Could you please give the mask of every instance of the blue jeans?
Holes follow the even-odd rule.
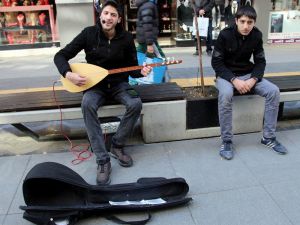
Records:
[[[254,89],[254,93],[265,98],[265,110],[264,115],[263,136],[266,138],[274,138],[276,129],[278,112],[279,106],[279,101],[280,93],[278,87],[272,83],[265,79],[263,79],[255,85]],[[232,102],[234,90],[233,84],[219,77],[218,77],[216,82],[216,86],[219,91],[218,98],[218,107],[219,119],[221,131],[221,137],[223,141],[232,141],[233,136],[232,129]],[[237,77],[237,79],[246,80],[250,78],[250,75],[243,76]]]
[[[130,92],[132,89],[128,83],[124,82],[110,88],[106,87],[97,87],[90,89],[84,93],[81,106],[85,125],[90,143],[93,151],[96,157],[96,162],[99,164],[104,164],[111,160],[105,146],[105,144],[97,112],[99,107],[103,105],[107,97],[110,97],[122,104],[126,106],[126,111],[121,121],[116,133],[112,138],[112,145],[116,147],[122,148],[125,144],[126,140],[131,133],[138,118],[142,109],[142,104],[141,99],[137,96],[133,96]]]

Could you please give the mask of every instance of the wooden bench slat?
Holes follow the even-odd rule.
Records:
[[[270,81],[279,87],[279,88],[281,92],[294,91],[300,90],[300,76],[280,76],[276,77],[266,77],[266,79]]]
[[[4,95],[0,95],[0,106],[1,104],[0,112],[15,112],[32,110],[51,109],[56,109],[57,106],[53,98],[53,94],[52,89],[51,91],[31,92],[11,94]],[[180,100],[186,98],[180,87],[175,83],[163,83],[161,84],[154,84],[148,85],[132,86],[139,94],[143,102],[169,101],[174,100]],[[82,93],[70,93],[64,90],[57,90],[55,93],[58,102],[61,108],[80,107],[82,97]],[[112,104],[119,104],[110,100],[109,100],[105,105]]]

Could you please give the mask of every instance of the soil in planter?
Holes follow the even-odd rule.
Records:
[[[201,87],[196,87],[191,87],[183,88],[183,92],[186,94],[187,104],[187,125],[186,123],[187,129],[192,129],[212,127],[219,127],[218,110],[218,101],[217,97],[218,93],[217,89],[213,86],[205,86],[205,95],[203,95],[201,91]]]
[[[199,86],[195,86],[193,87],[187,87],[183,88],[183,92],[185,93],[187,101],[188,100],[196,100],[204,98],[211,98],[209,97],[216,98],[218,95],[218,90],[213,86],[205,86],[204,89],[204,95],[202,92],[202,88]]]

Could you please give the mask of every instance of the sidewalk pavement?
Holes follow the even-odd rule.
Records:
[[[53,56],[60,48],[48,48],[50,49],[31,50],[0,51],[0,65],[1,69],[0,84],[0,90],[41,87],[51,87],[54,81],[58,80],[60,77],[56,68],[53,62]],[[277,73],[298,72],[300,75],[300,45],[295,44],[291,45],[265,45],[265,51],[267,63],[266,69],[266,73]],[[163,50],[168,57],[183,60],[182,64],[177,64],[168,66],[168,73],[171,80],[179,79],[196,78],[199,73],[199,57],[192,54],[196,51],[194,47],[175,47],[173,48],[163,48]],[[210,63],[211,58],[204,52],[202,56],[203,72],[205,77],[211,77],[215,75]],[[83,52],[75,58],[70,61],[72,62],[83,62],[85,61]]]
[[[130,168],[122,168],[112,159],[113,168],[112,175],[112,184],[134,182],[141,177],[182,177],[186,179],[190,187],[188,195],[194,199],[189,205],[176,208],[154,212],[153,217],[149,224],[156,225],[239,225],[295,225],[300,224],[300,216],[299,212],[300,206],[300,160],[299,141],[300,129],[278,132],[277,138],[289,149],[288,155],[278,155],[258,143],[262,134],[258,133],[235,136],[234,142],[236,153],[235,157],[232,161],[221,160],[218,154],[220,138],[210,138],[161,143],[133,145],[127,147],[127,151],[133,156],[134,166]],[[22,181],[30,169],[38,163],[49,161],[57,162],[70,167],[77,172],[90,184],[95,184],[96,163],[94,158],[77,165],[71,165],[72,154],[68,152],[60,153],[36,154],[13,156],[5,156],[0,158],[0,170],[1,174],[0,181],[0,225],[25,224],[32,224],[22,219],[22,212],[18,207],[25,204],[22,193]],[[115,224],[100,217],[95,217],[80,221],[77,225]],[[22,147],[21,138],[11,140],[11,144],[26,152],[30,146]],[[55,147],[55,142],[49,142],[47,146],[40,145],[45,149]],[[136,219],[136,213],[125,219]]]

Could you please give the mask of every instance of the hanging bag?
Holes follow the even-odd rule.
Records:
[[[202,37],[207,37],[208,33],[209,19],[209,18],[201,16],[202,17],[197,17],[198,26],[199,32],[199,36]],[[196,30],[195,19],[193,19],[193,31],[192,33],[195,37],[196,35]]]

